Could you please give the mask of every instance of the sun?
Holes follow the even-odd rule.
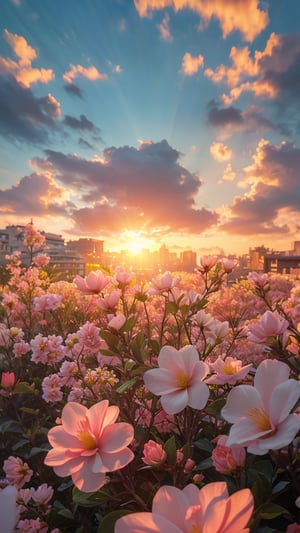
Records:
[[[132,255],[137,255],[141,254],[144,249],[152,250],[155,244],[153,240],[149,238],[141,231],[125,230],[127,231],[122,232],[121,237],[121,242],[127,251]]]

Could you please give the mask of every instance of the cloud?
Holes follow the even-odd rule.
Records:
[[[95,66],[91,66],[87,68],[80,65],[74,65],[70,64],[70,70],[64,73],[63,76],[64,81],[67,83],[73,84],[74,79],[81,76],[91,81],[100,80],[98,79],[105,80],[108,78],[107,74],[99,72]]]
[[[70,115],[66,115],[63,120],[63,123],[67,126],[75,130],[87,131],[89,132],[96,133],[100,133],[100,131],[92,122],[88,120],[84,114],[81,114],[79,119]]]
[[[205,75],[215,83],[226,83],[230,90],[222,96],[223,101],[227,106],[239,99],[244,92],[250,92],[257,98],[262,98],[270,100],[280,99],[285,102],[288,96],[292,98],[292,102],[300,103],[300,32],[292,34],[280,35],[272,33],[269,38],[263,51],[255,51],[252,58],[248,47],[240,48],[236,47],[232,47],[230,54],[232,64],[228,67],[222,64],[214,70],[208,67],[205,71]]]
[[[157,26],[159,30],[161,39],[170,42],[174,41],[173,40],[170,30],[169,24],[170,22],[170,17],[168,13],[166,13],[164,17],[162,22],[159,24]]]
[[[193,56],[188,52],[184,54],[181,67],[181,73],[186,76],[191,76],[197,73],[200,67],[203,67],[204,63],[204,59],[203,55],[199,54],[198,56]]]
[[[250,42],[265,29],[269,21],[267,12],[261,8],[259,0],[223,0],[134,0],[135,7],[141,17],[149,16],[153,10],[157,10],[172,7],[176,12],[183,9],[189,9],[197,13],[206,25],[214,18],[218,20],[222,30],[223,38],[225,38],[231,33],[236,30],[240,32],[244,40]]]
[[[225,169],[222,177],[218,182],[219,184],[223,183],[227,181],[233,181],[236,177],[236,173],[233,169],[231,163],[228,163]]]
[[[60,114],[60,106],[58,101],[50,94],[44,97],[36,98],[30,89],[18,84],[13,77],[0,77],[0,114],[1,118],[0,125],[0,134],[11,140],[16,140],[31,143],[43,143],[49,141],[49,133],[58,129],[58,125],[56,119]]]
[[[46,211],[48,216],[68,216],[70,208],[75,206],[67,199],[65,189],[57,185],[54,179],[43,174],[33,173],[32,175],[23,177],[17,184],[8,189],[0,189],[0,210],[1,216],[6,215],[13,215],[18,217],[23,216],[44,216]]]
[[[65,91],[71,95],[75,96],[81,99],[82,100],[84,100],[82,91],[81,90],[78,86],[73,83],[68,83],[63,86],[63,87]]]
[[[143,229],[149,231],[169,232],[174,231],[188,231],[197,234],[217,223],[218,217],[215,213],[205,208],[196,208],[195,199],[202,184],[198,176],[189,172],[180,162],[180,154],[164,140],[158,143],[146,142],[135,148],[126,146],[118,148],[112,147],[104,150],[102,159],[96,158],[89,160],[80,157],[75,154],[69,155],[47,150],[45,159],[35,158],[32,163],[39,171],[48,173],[68,190],[75,190],[80,206],[72,211],[72,217],[77,230],[86,233],[122,231],[126,227],[130,229]]]
[[[228,209],[228,220],[221,225],[221,229],[231,233],[248,235],[259,234],[280,234],[296,231],[296,222],[299,218],[300,212],[300,191],[299,182],[300,150],[291,143],[284,142],[277,146],[272,145],[269,141],[261,140],[253,157],[253,164],[245,169],[245,183],[251,189],[242,196],[237,196]]]
[[[33,84],[38,82],[43,83],[47,83],[55,77],[52,69],[36,68],[32,68],[32,61],[37,58],[37,52],[29,45],[24,37],[11,33],[5,29],[4,32],[5,38],[17,57],[19,58],[18,62],[0,57],[0,75],[9,76],[13,76],[17,81],[25,87],[28,88]]]
[[[229,161],[232,157],[233,153],[226,145],[220,142],[214,142],[210,147],[210,152],[214,158],[216,160],[220,162],[225,162]]]
[[[281,123],[275,123],[267,118],[264,117],[264,111],[261,107],[253,105],[244,110],[242,110],[232,106],[221,108],[219,104],[213,101],[208,104],[208,122],[210,126],[220,129],[223,134],[243,131],[247,133],[254,132],[272,131],[277,130],[282,134],[289,137],[290,133],[286,126]]]

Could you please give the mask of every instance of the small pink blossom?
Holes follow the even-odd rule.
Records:
[[[48,439],[52,448],[47,454],[44,462],[47,466],[52,466],[56,474],[61,477],[71,475],[74,485],[84,492],[95,492],[106,483],[106,473],[121,469],[134,459],[134,454],[127,446],[133,441],[134,429],[129,423],[115,423],[119,415],[119,407],[109,405],[107,400],[102,400],[89,409],[84,406],[74,402],[67,403],[63,409],[61,418],[62,424],[51,429],[48,433]]]
[[[52,374],[43,378],[42,387],[43,392],[42,397],[47,403],[56,402],[60,402],[63,398],[63,393],[61,389],[62,385],[62,381],[60,377],[56,374]]]
[[[300,397],[300,382],[289,378],[290,371],[288,365],[276,360],[267,359],[261,362],[256,371],[254,379],[254,386],[246,385],[238,385],[229,392],[226,403],[221,412],[224,419],[233,425],[230,430],[227,446],[239,445],[247,447],[249,452],[260,456],[271,450],[276,450],[288,445],[300,429],[300,421],[296,413],[289,414]]]
[[[106,311],[110,311],[114,310],[117,306],[120,300],[121,294],[122,296],[122,292],[120,289],[116,289],[109,294],[104,295],[104,297],[97,300],[96,303],[100,308]]]
[[[227,474],[231,472],[244,465],[246,460],[246,453],[245,448],[241,446],[237,446],[231,447],[227,446],[228,436],[224,435],[220,435],[217,439],[217,444],[212,453],[212,459],[213,465],[217,471],[223,474]]]
[[[14,387],[16,383],[16,378],[14,372],[2,372],[1,377],[1,386],[5,386],[4,387],[12,390]]]
[[[14,343],[13,352],[16,358],[17,358],[21,357],[29,352],[31,348],[29,343],[26,342],[22,340],[19,342]]]
[[[220,385],[225,384],[235,385],[237,381],[244,379],[249,372],[253,368],[251,364],[246,365],[242,367],[242,361],[235,358],[229,356],[224,360],[219,356],[215,362],[211,364],[211,369],[216,373],[205,380],[206,383],[211,384],[216,384]]]
[[[135,273],[131,271],[129,272],[124,269],[125,268],[118,266],[120,267],[116,267],[114,275],[116,282],[120,284],[119,285],[124,287],[125,286],[130,285],[131,281],[135,278]]]
[[[6,475],[7,480],[18,488],[22,488],[25,483],[29,482],[33,474],[33,472],[29,467],[27,463],[23,462],[21,458],[12,456],[9,456],[8,459],[4,460],[3,469]]]
[[[162,445],[152,440],[150,440],[144,444],[142,461],[146,464],[150,466],[157,467],[161,466],[166,460],[167,456],[166,452],[163,449]]]
[[[90,322],[87,322],[81,326],[77,332],[77,336],[80,343],[82,345],[90,351],[95,352],[99,350],[103,344],[103,340],[100,336],[100,329],[94,324]]]
[[[180,282],[180,278],[179,276],[175,277],[173,277],[171,273],[167,270],[165,273],[158,277],[152,279],[151,283],[154,289],[150,289],[148,292],[149,295],[157,295],[162,294],[169,291],[176,286]]]
[[[17,525],[17,531],[21,533],[47,533],[48,531],[48,527],[46,523],[44,522],[39,518],[33,519],[25,519],[19,520],[18,524]]]
[[[199,490],[194,484],[189,484],[181,490],[173,486],[164,486],[160,487],[153,499],[152,512],[142,512],[129,514],[118,519],[115,526],[115,533],[184,533],[191,532],[236,533],[249,532],[249,528],[246,527],[251,517],[254,506],[254,501],[251,491],[247,488],[238,491],[229,496],[226,482],[214,482],[206,485]]]
[[[161,403],[164,410],[169,414],[175,414],[180,412],[188,405],[196,409],[203,409],[207,402],[209,395],[209,391],[207,386],[202,380],[206,377],[208,370],[208,365],[200,360],[197,350],[194,346],[188,345],[178,351],[173,346],[164,346],[161,350],[158,357],[158,362],[159,368],[150,369],[144,373],[144,381],[146,386],[152,393],[161,397]]]
[[[286,532],[287,533],[300,533],[300,524],[297,524],[296,522],[291,524],[287,527]]]
[[[284,342],[285,344],[289,336],[288,329],[289,325],[288,321],[281,316],[276,312],[272,312],[268,310],[262,315],[259,321],[253,324],[248,324],[248,340],[255,343],[260,344],[265,344],[271,342],[273,338],[279,335],[284,335]]]
[[[120,330],[124,325],[126,321],[126,317],[121,313],[119,314],[118,314],[109,319],[108,326],[108,327],[112,328],[116,330]]]
[[[217,257],[210,255],[205,255],[200,257],[200,267],[198,267],[198,270],[202,273],[206,273],[210,271],[216,264],[218,260]]]
[[[34,298],[33,302],[35,310],[44,313],[48,311],[52,311],[56,309],[61,306],[62,302],[62,295],[47,293],[45,294]]]
[[[222,261],[222,265],[225,272],[226,273],[231,273],[238,265],[238,261],[235,259],[223,258]]]
[[[38,267],[42,268],[48,265],[51,257],[45,254],[39,253],[33,258],[33,263]]]
[[[95,270],[97,271],[92,271],[86,276],[84,278],[78,275],[74,279],[74,283],[79,290],[84,293],[89,294],[97,294],[101,292],[111,281],[111,276],[105,276],[101,270]]]
[[[47,485],[46,483],[43,483],[36,489],[32,492],[32,499],[37,503],[41,505],[45,505],[48,504],[52,497],[54,493],[54,491],[52,487]]]

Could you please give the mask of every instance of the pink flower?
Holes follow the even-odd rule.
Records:
[[[16,380],[14,372],[2,372],[1,377],[1,386],[4,386],[5,388],[12,389],[14,388],[16,381]]]
[[[17,531],[23,533],[47,533],[48,531],[48,527],[46,523],[42,522],[40,518],[35,518],[37,519],[28,519],[20,520],[17,525]]]
[[[133,439],[134,433],[133,427],[127,423],[115,423],[119,414],[119,408],[115,406],[109,406],[108,401],[103,400],[89,408],[74,402],[67,403],[63,409],[61,419],[61,424],[51,429],[47,435],[52,448],[47,454],[44,463],[53,467],[56,474],[61,477],[71,475],[74,485],[84,492],[95,492],[106,483],[106,473],[121,469],[134,459],[134,453],[127,447]]]
[[[124,286],[129,285],[134,278],[135,277],[135,273],[133,272],[128,272],[122,267],[116,267],[114,277],[115,279],[119,284]]]
[[[228,357],[224,360],[219,356],[215,362],[211,364],[212,370],[217,373],[205,380],[206,383],[211,384],[227,384],[234,385],[238,380],[242,380],[249,372],[253,365],[249,364],[243,367],[242,365],[242,361],[231,357]]]
[[[217,445],[214,449],[212,453],[212,459],[213,465],[217,471],[223,474],[227,474],[241,466],[245,464],[246,457],[246,453],[245,448],[241,446],[237,446],[231,447],[227,446],[228,436],[224,435],[220,435],[217,439]]]
[[[200,267],[198,267],[198,268],[201,273],[205,273],[211,270],[216,264],[218,259],[217,258],[217,257],[210,255],[205,255],[200,257]]]
[[[226,403],[222,411],[222,415],[225,420],[233,424],[230,430],[227,446],[239,445],[247,447],[249,452],[260,456],[271,450],[279,449],[289,444],[294,438],[300,428],[300,421],[295,413],[289,414],[300,396],[300,382],[289,378],[290,368],[284,363],[274,360],[263,360],[258,367],[254,379],[254,386],[246,385],[238,385],[229,392]]]
[[[46,483],[42,483],[37,489],[32,492],[32,499],[37,503],[41,505],[46,505],[51,499],[54,493],[54,491],[52,487],[47,485]]]
[[[54,373],[44,378],[42,384],[42,388],[43,392],[42,397],[47,403],[54,402],[60,402],[63,398],[63,393],[61,389],[62,385],[63,385],[62,380],[58,375]]]
[[[114,310],[117,306],[119,302],[122,292],[120,289],[116,289],[109,294],[106,294],[104,297],[97,300],[96,303],[100,308],[107,311],[110,310]]]
[[[103,290],[111,281],[111,276],[105,276],[101,270],[95,270],[97,271],[92,271],[84,278],[78,275],[74,278],[74,282],[77,288],[82,292],[88,294],[97,294]]]
[[[7,480],[11,483],[15,485],[18,489],[23,487],[26,482],[29,482],[33,474],[33,472],[29,467],[27,463],[23,463],[22,459],[18,457],[9,456],[8,459],[4,460],[3,469],[6,475]]]
[[[235,259],[223,258],[222,261],[222,265],[225,272],[226,273],[231,273],[238,265],[238,261]]]
[[[50,260],[50,256],[46,256],[48,255],[42,253],[38,253],[33,259],[33,263],[38,267],[42,268],[48,265],[48,264]]]
[[[17,508],[16,503],[17,495],[17,491],[16,487],[11,485],[7,485],[6,487],[0,490],[0,509],[1,525],[1,529],[2,533],[11,533],[15,530],[15,526],[17,517]]]
[[[175,279],[169,271],[168,271],[161,276],[154,279],[153,278],[151,284],[152,282],[153,290],[148,291],[149,295],[158,295],[169,291],[179,283],[180,279],[180,277],[175,277]]]
[[[111,318],[110,319],[108,323],[108,327],[113,328],[116,330],[120,330],[124,325],[126,321],[126,317],[122,314],[121,313]]]
[[[61,305],[62,301],[62,296],[57,294],[46,293],[46,294],[34,298],[33,302],[35,310],[43,313],[57,309]]]
[[[159,368],[152,369],[145,372],[144,377],[144,381],[146,386],[153,394],[161,396],[161,403],[164,410],[169,414],[175,414],[180,412],[188,405],[196,409],[203,409],[207,402],[209,395],[209,390],[206,384],[202,380],[206,377],[208,370],[208,365],[199,360],[198,352],[194,346],[188,345],[178,351],[173,346],[164,346],[159,353],[158,360]]]
[[[286,533],[300,533],[300,524],[294,523],[292,524],[290,524],[287,528]]]
[[[261,344],[265,344],[270,342],[270,338],[286,333],[289,326],[289,322],[275,312],[274,313],[268,310],[262,316],[259,321],[253,324],[249,324],[248,327],[249,332],[248,335],[248,340],[255,343]],[[288,335],[289,334],[285,335],[285,340],[287,340]]]
[[[235,533],[250,532],[246,526],[252,515],[254,504],[254,499],[249,489],[240,490],[228,497],[226,482],[214,482],[206,485],[199,490],[195,485],[189,484],[182,490],[172,486],[162,486],[157,492],[153,500],[152,512],[144,512],[129,514],[118,519],[115,526],[115,533],[184,533],[188,532],[219,533]]]
[[[162,445],[152,440],[150,440],[144,444],[143,452],[144,456],[142,457],[142,461],[146,464],[155,467],[162,465],[165,461],[167,457],[166,453],[163,449]]]

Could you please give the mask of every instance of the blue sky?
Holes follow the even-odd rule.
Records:
[[[127,248],[131,240],[153,249],[164,243],[172,249],[190,248],[202,252],[246,253],[249,247],[263,244],[276,250],[290,249],[293,241],[299,240],[300,183],[298,170],[300,165],[300,1],[294,0],[261,2],[255,0],[72,0],[2,0],[0,25],[0,226],[26,223],[32,218],[37,227],[61,234],[67,239],[85,236],[104,239],[106,249]]]

